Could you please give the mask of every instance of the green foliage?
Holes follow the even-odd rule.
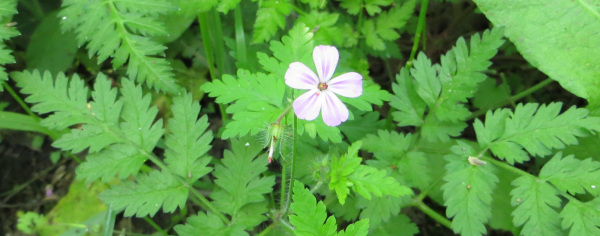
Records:
[[[495,26],[506,26],[506,35],[515,45],[519,51],[528,62],[546,74],[552,79],[558,81],[563,88],[576,95],[588,100],[591,112],[596,115],[600,106],[600,95],[596,89],[599,85],[598,78],[600,74],[600,49],[596,45],[600,45],[600,38],[596,36],[596,29],[600,28],[600,7],[597,1],[561,1],[538,10],[540,4],[548,3],[543,0],[522,1],[516,0],[501,2],[490,0],[474,0],[478,7]],[[555,24],[546,24],[552,20]],[[546,50],[550,48],[554,50]]]
[[[415,224],[411,222],[409,217],[404,214],[398,214],[390,219],[389,221],[377,229],[372,231],[371,235],[385,236],[389,235],[406,236],[411,236],[419,233],[419,228]]]
[[[445,183],[442,188],[444,192],[444,205],[447,206],[445,214],[449,217],[453,217],[452,224],[452,228],[455,233],[463,235],[481,235],[486,233],[485,223],[490,219],[491,213],[492,193],[496,186],[498,179],[495,173],[495,167],[489,164],[477,165],[473,165],[466,159],[476,155],[474,149],[462,141],[458,141],[458,145],[451,147],[453,154],[446,155],[445,159],[449,162],[446,166],[447,173],[444,177]]]
[[[124,216],[132,216],[143,217],[147,215],[153,216],[158,210],[162,208],[164,212],[174,212],[178,207],[182,208],[187,200],[189,188],[181,183],[170,173],[163,171],[154,170],[149,173],[137,176],[137,181],[125,181],[120,185],[114,186],[98,195],[105,203],[110,204],[116,210],[120,210],[124,209]]]
[[[587,236],[600,235],[600,198],[596,198],[588,202],[584,203],[577,201],[570,201],[563,209],[560,214],[563,220],[562,223],[562,228],[565,229],[571,228],[570,229],[569,235],[573,236],[578,235]]]
[[[130,78],[135,79],[139,82],[146,82],[149,87],[171,93],[181,93],[180,88],[175,82],[169,63],[165,58],[161,57],[166,47],[153,41],[149,36],[158,36],[167,34],[163,26],[157,19],[158,14],[164,14],[176,8],[165,0],[153,0],[141,2],[128,0],[117,0],[103,1],[97,0],[87,1],[67,0],[62,2],[64,8],[59,14],[62,18],[61,24],[64,30],[72,30],[76,32],[79,45],[87,44],[88,53],[90,57],[97,54],[99,63],[111,57],[114,70],[128,62],[127,73]]]
[[[368,219],[370,223],[370,228],[375,229],[379,228],[383,224],[390,221],[391,217],[398,215],[400,212],[401,208],[409,204],[410,198],[406,197],[391,197],[373,197],[372,199],[368,200],[364,198],[359,198],[357,206],[361,208],[360,219]]]
[[[5,72],[4,65],[15,62],[14,58],[11,54],[11,50],[6,47],[4,41],[12,37],[18,36],[19,32],[11,25],[10,26],[9,22],[12,16],[18,12],[16,8],[17,4],[17,0],[7,0],[0,3],[0,83],[8,79],[8,74]],[[3,91],[4,87],[0,87],[0,91]]]
[[[173,117],[168,122],[168,128],[170,133],[166,135],[165,142],[167,148],[165,152],[165,162],[170,168],[173,173],[185,178],[191,184],[212,170],[211,168],[206,167],[211,158],[205,154],[211,148],[210,144],[213,138],[211,131],[206,132],[209,125],[207,116],[202,116],[199,120],[200,107],[198,103],[193,102],[191,94],[174,98],[172,107]]]
[[[536,179],[535,177],[527,176],[521,176],[511,183],[516,187],[511,191],[512,199],[511,204],[516,207],[513,212],[513,222],[515,226],[523,226],[521,234],[526,235],[561,235],[559,214],[555,210],[561,206],[561,200],[557,195],[557,193],[553,187]]]
[[[262,146],[256,142],[248,139],[243,140],[232,140],[232,151],[225,150],[223,159],[221,159],[221,164],[216,164],[212,175],[216,178],[215,182],[218,187],[210,196],[214,201],[215,206],[222,212],[226,213],[232,216],[232,220],[245,225],[250,228],[254,227],[267,219],[263,215],[267,210],[264,194],[269,193],[273,191],[272,187],[275,183],[275,176],[269,176],[261,177],[261,174],[267,170],[267,161],[266,156],[256,157],[262,150]]]
[[[567,192],[573,195],[578,194],[583,194],[588,192],[595,196],[600,195],[600,192],[597,186],[600,175],[600,162],[595,161],[590,158],[583,160],[575,159],[573,155],[570,155],[563,158],[561,153],[558,153],[548,162],[543,167],[539,175],[540,178],[550,182],[560,190],[564,192]]]
[[[382,12],[376,18],[366,20],[360,29],[360,32],[366,37],[365,41],[367,46],[368,46],[375,50],[382,51],[387,48],[385,41],[393,41],[400,38],[399,30],[403,29],[412,15],[417,1],[415,0],[410,0],[393,6],[389,11],[381,12],[381,9],[376,5],[388,5],[393,1],[381,0],[376,0],[374,1],[365,1],[365,10],[371,15]],[[345,1],[340,5],[348,4],[353,1]]]
[[[283,29],[285,26],[285,18],[290,14],[292,6],[287,0],[266,0],[260,2],[255,23],[254,24],[254,31],[252,43],[256,43],[265,42],[269,40],[277,33],[278,29]]]
[[[474,125],[478,141],[481,147],[489,147],[494,154],[512,164],[516,162],[521,163],[530,159],[529,154],[535,156],[546,156],[551,154],[551,149],[562,149],[567,145],[576,144],[578,137],[586,136],[589,131],[598,131],[600,128],[600,118],[594,117],[588,117],[588,110],[574,107],[572,107],[560,114],[562,103],[552,103],[548,105],[540,105],[533,103],[524,104],[520,104],[516,107],[514,113],[504,109],[497,110],[486,114],[485,125],[480,121],[476,119]]]
[[[334,156],[331,160],[329,178],[330,176],[329,188],[335,191],[341,204],[344,204],[351,186],[354,191],[367,199],[371,199],[372,195],[380,197],[385,196],[390,196],[397,197],[411,194],[412,190],[399,184],[393,177],[389,177],[386,170],[379,170],[373,167],[365,165],[361,165],[362,158],[358,157],[358,151],[362,145],[362,141],[358,141],[350,146],[346,155],[342,155],[339,159]]]
[[[32,70],[36,69],[42,71],[48,70],[54,75],[71,67],[77,51],[77,44],[74,33],[70,32],[61,33],[59,24],[61,19],[57,17],[56,12],[53,12],[45,17],[32,35],[25,56],[27,60],[27,69]]]
[[[348,225],[345,231],[337,232],[336,220],[334,216],[327,217],[325,204],[321,201],[317,202],[313,194],[299,182],[295,182],[293,194],[293,201],[291,208],[294,214],[289,216],[290,223],[297,228],[295,230],[295,235],[367,235],[369,227],[369,220],[367,219],[358,221],[350,225]]]
[[[224,224],[222,220],[215,215],[210,213],[206,214],[203,212],[199,212],[198,215],[187,218],[187,224],[183,225],[176,225],[174,228],[176,232],[180,235],[203,235],[226,236],[246,236],[249,234],[244,231],[244,227],[241,225],[236,225],[228,226]]]
[[[400,126],[422,126],[422,135],[424,139],[433,142],[437,141],[446,142],[452,137],[458,136],[466,126],[465,121],[471,113],[465,106],[467,99],[472,97],[479,83],[483,81],[486,77],[482,72],[492,64],[488,60],[495,55],[498,47],[502,45],[502,30],[496,28],[490,31],[485,31],[481,37],[477,34],[471,37],[470,49],[467,48],[467,43],[461,37],[454,48],[441,58],[441,65],[433,63],[421,53],[414,62],[414,66],[410,71],[410,75],[415,79],[411,82],[407,71],[401,71],[397,78],[397,84],[392,85],[396,96],[389,105],[399,110],[393,113],[394,119],[398,121]],[[428,114],[424,115],[427,110]]]
[[[127,79],[122,80],[121,98],[117,100],[117,90],[111,87],[111,82],[101,73],[96,79],[92,95],[93,101],[87,102],[87,88],[83,86],[83,82],[76,74],[70,81],[62,74],[58,75],[55,81],[47,71],[42,78],[38,71],[32,73],[26,72],[12,74],[14,78],[22,89],[22,93],[31,94],[26,100],[31,103],[37,103],[31,109],[41,114],[53,113],[40,123],[51,129],[65,129],[74,125],[81,125],[81,129],[72,129],[70,133],[64,135],[53,144],[57,147],[75,152],[80,152],[89,147],[90,159],[78,167],[78,178],[85,179],[90,182],[98,178],[108,182],[116,173],[121,180],[131,174],[135,175],[147,157],[147,153],[152,151],[163,133],[161,120],[154,122],[157,112],[155,107],[150,108],[150,95],[142,96],[141,87],[135,85]]]

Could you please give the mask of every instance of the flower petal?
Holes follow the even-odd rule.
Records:
[[[289,65],[289,67],[284,77],[285,79],[285,83],[289,86],[296,89],[306,89],[308,90],[317,88],[318,84],[319,84],[319,80],[316,74],[309,68],[301,62],[294,62]]]
[[[338,63],[339,57],[339,53],[337,49],[333,46],[327,46],[321,45],[314,48],[313,55],[313,59],[319,76],[320,82],[327,82],[332,77]]]
[[[328,91],[326,91],[320,94],[323,96],[323,103],[321,107],[321,111],[324,123],[330,126],[337,126],[348,119],[349,115],[349,111],[339,98],[333,93]]]
[[[345,97],[355,98],[361,95],[363,90],[362,85],[362,76],[355,72],[349,72],[336,77],[329,81],[328,86],[328,90]]]
[[[308,120],[313,120],[317,118],[322,105],[322,98],[319,97],[321,96],[316,88],[312,90],[307,92],[297,98],[293,103],[294,112],[298,118]]]

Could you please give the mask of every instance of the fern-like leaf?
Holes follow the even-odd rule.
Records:
[[[468,156],[475,156],[475,150],[464,142],[458,141],[458,145],[451,147],[453,154],[446,155],[445,159],[449,162],[446,166],[447,174],[444,178],[446,183],[442,186],[444,200],[447,207],[446,214],[449,217],[453,217],[452,224],[452,228],[455,233],[463,235],[481,235],[486,233],[485,223],[491,218],[491,209],[492,193],[495,188],[499,178],[494,174],[495,170],[493,166],[488,164],[480,165],[471,165],[468,161]]]
[[[600,185],[600,163],[589,158],[584,160],[575,159],[573,155],[570,155],[563,158],[561,153],[558,153],[547,163],[543,167],[540,173],[539,177],[551,183],[562,191],[572,194],[584,194],[586,191],[595,196],[600,196],[600,191],[598,188]]]
[[[183,225],[176,225],[174,228],[176,232],[180,235],[203,235],[226,236],[246,236],[249,234],[243,229],[245,228],[242,224],[225,225],[221,219],[215,215],[210,213],[206,214],[203,212],[199,212],[198,215],[187,218],[187,224]]]
[[[513,222],[515,226],[523,226],[521,233],[524,235],[562,235],[560,228],[560,220],[558,212],[555,209],[560,207],[561,199],[557,196],[557,192],[548,184],[529,176],[523,176],[514,180],[511,184],[517,187],[511,191],[512,198],[511,203],[516,207],[513,212]]]
[[[165,161],[173,173],[185,178],[190,183],[194,182],[212,170],[206,166],[211,158],[205,155],[210,148],[210,144],[213,138],[211,131],[206,132],[209,125],[207,116],[202,116],[199,120],[200,107],[197,102],[193,102],[191,93],[174,98],[172,107],[173,117],[168,123],[168,128],[170,132],[165,139],[165,143],[167,147],[165,151]]]
[[[510,113],[508,118],[502,121],[507,114],[503,111],[486,114],[486,124],[484,127],[480,122],[476,124],[475,129],[481,146],[489,146],[492,153],[512,164],[516,162],[521,163],[530,159],[529,155],[538,156],[542,157],[551,154],[551,149],[561,149],[568,145],[576,144],[578,137],[586,136],[591,131],[596,131],[600,130],[600,118],[594,117],[588,117],[588,111],[585,109],[573,107],[559,115],[562,105],[561,103],[552,103],[548,105],[539,105],[534,103],[524,104],[519,104],[516,108],[514,113]],[[487,122],[488,118],[494,121]]]
[[[337,233],[337,229],[336,220],[334,216],[327,217],[327,214],[325,204],[321,201],[317,202],[313,194],[299,182],[295,183],[293,193],[293,202],[291,205],[291,209],[294,214],[289,216],[290,223],[296,227],[295,232],[296,235],[316,235],[320,236],[349,235],[365,235],[368,233],[369,219],[364,219],[352,224],[347,227],[345,232]]]
[[[283,29],[285,26],[285,19],[290,13],[293,6],[286,0],[267,0],[265,1],[261,1],[257,14],[256,20],[254,26],[253,43],[259,43],[264,42],[269,40],[276,34],[278,29]]]
[[[570,201],[563,209],[560,214],[562,218],[562,229],[570,229],[569,234],[571,236],[589,236],[600,235],[600,198],[596,198],[588,202],[584,203],[577,201]]]
[[[203,90],[209,93],[209,96],[218,98],[215,101],[223,104],[234,103],[228,107],[227,112],[234,114],[232,122],[228,123],[225,130],[222,135],[222,138],[241,137],[249,134],[254,135],[261,131],[270,123],[274,122],[283,111],[283,98],[285,90],[284,81],[262,73],[253,74],[244,70],[238,70],[237,79],[229,75],[224,75],[222,79],[208,83],[202,86]]]
[[[132,216],[143,217],[148,215],[152,216],[162,207],[164,212],[174,212],[179,207],[183,207],[188,197],[189,188],[180,183],[172,174],[164,171],[153,170],[148,174],[139,175],[136,182],[130,181],[126,181],[120,185],[113,186],[109,189],[102,192],[98,197],[108,204],[112,204],[113,208],[120,210],[125,209],[124,216]]]
[[[112,56],[113,68],[118,69],[128,61],[127,73],[129,77],[140,82],[146,82],[149,87],[172,93],[179,93],[181,89],[175,82],[171,67],[166,59],[161,57],[166,47],[151,40],[148,36],[165,35],[167,34],[162,24],[157,21],[157,14],[163,14],[175,9],[167,0],[150,0],[142,2],[127,0],[111,0],[107,1],[93,0],[89,1],[65,0],[63,4],[64,9],[59,13],[63,18],[61,23],[64,30],[74,30],[77,35],[77,40],[80,45],[87,43],[87,48],[90,56],[97,55],[100,63]]]
[[[216,177],[215,183],[220,187],[210,195],[215,205],[219,210],[232,216],[235,221],[240,221],[253,223],[247,227],[253,227],[262,221],[255,222],[250,220],[251,218],[266,219],[263,215],[268,209],[265,207],[257,207],[251,203],[260,203],[265,201],[264,194],[271,192],[275,181],[275,176],[261,177],[260,175],[267,170],[267,163],[266,156],[256,158],[257,154],[262,151],[262,146],[254,141],[248,140],[232,140],[232,151],[226,150],[220,164],[216,165],[212,174]],[[249,207],[256,211],[247,211]]]
[[[386,196],[391,196],[395,197],[412,194],[412,192],[409,188],[402,186],[392,177],[387,176],[386,170],[378,170],[373,167],[365,165],[361,165],[362,158],[358,157],[358,151],[363,143],[360,140],[350,146],[347,154],[339,158],[333,157],[330,167],[331,171],[329,174],[330,179],[329,188],[335,191],[341,204],[344,204],[351,185],[354,191],[367,199],[371,199],[371,194],[379,197]]]
[[[13,27],[8,25],[8,19],[13,15],[17,13],[17,0],[7,0],[0,2],[0,84],[8,79],[8,76],[4,69],[4,65],[16,62],[14,58],[11,54],[11,50],[7,48],[3,41],[8,39],[19,35],[19,32]],[[0,86],[0,92],[3,91],[3,86]]]

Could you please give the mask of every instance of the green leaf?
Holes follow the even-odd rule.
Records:
[[[8,80],[8,76],[5,70],[4,65],[15,62],[14,58],[11,54],[11,50],[6,48],[5,44],[3,41],[8,39],[19,35],[19,32],[12,26],[5,25],[5,26],[0,27],[0,84],[4,81]],[[0,24],[6,23],[13,15],[17,13],[17,0],[8,0],[0,2]],[[4,87],[0,85],[0,92],[3,91]]]
[[[422,126],[424,120],[424,116],[426,108],[426,104],[416,92],[415,86],[412,78],[408,77],[408,71],[403,67],[396,77],[396,83],[391,84],[394,94],[390,101],[390,106],[398,110],[392,113],[394,120],[398,122],[398,126]]]
[[[600,45],[600,40],[595,29],[600,28],[600,8],[597,1],[558,1],[545,7],[539,8],[540,4],[548,4],[543,0],[523,1],[515,0],[509,1],[475,0],[479,8],[495,26],[504,26],[506,35],[514,44],[527,61],[553,79],[559,82],[562,87],[578,96],[588,100],[590,108],[596,113],[600,104],[600,95],[596,90],[600,85],[597,78],[600,77],[600,50],[596,45]],[[551,20],[554,24],[548,24]],[[554,50],[546,50],[550,48]]]
[[[163,207],[163,211],[167,213],[174,212],[178,207],[182,208],[187,200],[189,189],[176,180],[174,176],[170,173],[154,170],[147,174],[139,175],[136,182],[130,181],[124,181],[121,185],[117,185],[101,193],[99,196],[106,204],[112,204],[113,208],[119,210],[125,209],[124,216],[128,217],[135,215],[138,217],[150,216],[154,216],[159,209]]]
[[[561,190],[569,193],[573,195],[578,194],[583,194],[588,192],[595,196],[600,195],[600,191],[598,188],[600,185],[600,163],[589,158],[584,160],[575,159],[573,155],[570,155],[563,158],[561,153],[557,153],[550,161],[545,164],[540,172],[539,177],[544,180],[548,181]]]
[[[404,197],[373,197],[372,199],[368,200],[364,198],[359,198],[358,206],[363,209],[360,215],[360,219],[369,219],[370,227],[374,229],[378,228],[382,224],[388,222],[392,217],[398,215],[400,212],[401,207],[408,205],[410,201],[410,197],[406,196]]]
[[[379,170],[371,166],[361,165],[362,158],[358,157],[358,151],[363,143],[360,140],[350,146],[347,153],[339,158],[333,157],[330,166],[331,170],[329,174],[330,179],[329,188],[335,191],[341,204],[344,204],[351,185],[353,191],[370,200],[372,195],[380,197],[385,196],[390,196],[397,197],[411,194],[412,190],[399,184],[393,177],[389,177],[386,170]]]
[[[393,1],[383,0],[367,0],[365,3],[365,8],[370,16],[381,12],[381,14],[375,18],[369,19],[364,22],[360,30],[362,34],[366,36],[366,44],[373,49],[381,51],[385,50],[387,47],[384,41],[391,41],[399,39],[400,35],[397,31],[402,30],[412,15],[417,1],[413,0],[406,1],[401,4],[394,4],[392,8],[386,12],[382,12],[378,5],[388,5]],[[344,3],[340,4],[343,8]]]
[[[239,4],[241,0],[221,0],[218,5],[217,7],[217,11],[227,14],[229,10],[233,9]]]
[[[36,104],[32,107],[32,111],[42,114],[53,113],[43,120],[40,124],[51,129],[64,129],[76,124],[87,123],[96,119],[91,113],[87,106],[88,89],[84,86],[83,82],[76,73],[70,81],[61,72],[57,76],[55,81],[49,72],[45,72],[42,76],[37,70],[32,72],[16,72],[11,74],[11,77],[17,82],[17,86],[21,88],[21,93],[30,95],[24,101]],[[104,77],[102,74],[98,76]]]
[[[151,40],[148,36],[166,35],[166,32],[161,23],[157,21],[157,14],[163,14],[175,9],[167,0],[151,0],[140,3],[129,0],[101,1],[97,0],[89,1],[65,0],[62,4],[64,8],[58,15],[62,16],[61,25],[64,30],[74,30],[77,35],[77,41],[80,46],[87,43],[87,47],[89,56],[98,55],[98,61],[102,62],[112,56],[113,69],[121,68],[128,61],[127,73],[131,79],[135,79],[139,82],[146,82],[149,87],[172,93],[179,93],[181,89],[175,82],[172,70],[168,62],[163,56],[166,47]]]
[[[278,29],[283,29],[285,26],[285,19],[290,13],[293,6],[285,0],[267,0],[261,2],[259,7],[254,25],[253,43],[258,43],[265,42],[272,38],[276,34]]]
[[[509,101],[511,95],[511,91],[508,83],[504,82],[497,86],[497,81],[492,79],[488,79],[480,83],[476,93],[472,101],[473,102],[473,106],[481,110],[487,110],[495,108],[501,106],[505,101]]]
[[[147,157],[141,153],[134,146],[123,144],[114,144],[99,152],[88,154],[85,162],[82,163],[77,167],[76,172],[77,179],[85,180],[87,184],[101,178],[101,182],[107,182],[115,178],[115,176],[119,179],[126,179],[131,175],[136,176],[142,166],[147,159]]]
[[[26,50],[27,68],[31,70],[33,69],[37,69],[42,71],[47,70],[54,74],[62,71],[66,71],[71,66],[77,50],[77,43],[75,39],[75,35],[71,32],[60,33],[59,22],[60,18],[57,17],[56,12],[52,13],[47,15],[33,33]]]
[[[272,187],[275,183],[275,176],[261,177],[261,174],[266,171],[268,162],[265,155],[256,159],[257,154],[262,151],[262,146],[249,138],[245,140],[232,140],[232,151],[225,150],[223,159],[221,159],[221,164],[217,164],[212,174],[216,178],[215,182],[219,188],[209,196],[214,200],[214,205],[221,211],[231,215],[233,219],[241,218],[244,219],[259,218],[265,220],[266,218],[262,215],[267,211],[266,207],[257,208],[255,212],[241,211],[239,210],[251,203],[265,202],[264,194],[269,193],[273,191]],[[256,224],[247,226],[253,228]]]
[[[577,201],[570,201],[563,209],[560,214],[562,219],[562,228],[567,229],[570,227],[569,235],[572,236],[591,236],[600,234],[600,198],[596,198],[588,202],[584,203]]]
[[[369,230],[369,219],[362,219],[352,224],[348,225],[346,229],[337,233],[338,236],[356,236],[360,235],[361,236],[365,236],[368,234]]]
[[[283,100],[285,88],[284,81],[273,76],[261,73],[253,74],[240,68],[237,79],[230,75],[224,75],[222,80],[218,80],[205,84],[201,87],[204,91],[208,92],[210,97],[217,97],[216,102],[223,104],[234,103],[227,108],[227,113],[234,113],[233,120],[227,124],[221,138],[239,137],[244,136],[249,134],[254,135],[263,130],[269,123],[273,123],[283,111]]]
[[[17,113],[4,111],[0,111],[0,129],[4,129],[25,131],[29,131],[36,132],[48,135],[50,135],[50,131],[45,127],[41,126],[38,121],[31,117],[26,115]]]
[[[563,235],[560,229],[560,222],[559,215],[555,209],[560,207],[561,200],[552,186],[540,181],[533,177],[527,176],[522,176],[513,181],[512,184],[517,187],[511,191],[512,199],[512,206],[516,207],[513,212],[513,222],[515,226],[523,226],[521,234],[526,235]]]
[[[210,213],[199,212],[198,215],[187,218],[187,224],[183,225],[176,225],[174,228],[176,232],[180,235],[203,235],[226,236],[246,236],[249,234],[244,231],[244,226],[237,224],[230,225],[232,226],[225,225],[221,219],[215,215]]]
[[[313,194],[307,189],[304,186],[300,181],[295,181],[293,193],[293,202],[291,205],[291,209],[294,214],[289,216],[289,220],[292,225],[296,227],[295,232],[296,235],[336,235],[337,228],[334,217],[329,217],[325,223],[327,216],[325,204],[321,201],[317,202]]]
[[[395,235],[400,236],[411,236],[419,233],[419,229],[416,224],[411,222],[410,218],[404,214],[398,214],[390,219],[389,221],[385,223],[380,227],[372,231],[372,235],[381,236]]]
[[[480,145],[489,146],[492,153],[512,164],[516,162],[519,163],[529,160],[529,154],[542,157],[551,154],[551,149],[561,149],[568,145],[577,144],[577,137],[587,136],[590,131],[596,131],[600,130],[600,118],[594,117],[588,117],[588,111],[584,109],[573,107],[560,114],[562,103],[552,103],[548,105],[539,105],[534,103],[524,104],[518,104],[514,112],[508,115],[509,117],[502,121],[507,114],[504,110],[493,115],[489,111],[486,117],[490,117],[493,121],[487,122],[488,118],[486,118],[486,126],[483,128],[480,122],[475,125],[476,131]]]
[[[198,103],[193,101],[191,93],[186,95],[173,98],[173,104],[171,108],[173,114],[173,118],[169,119],[168,126],[170,133],[165,136],[165,144],[167,147],[165,151],[165,162],[173,173],[185,178],[191,184],[212,170],[213,169],[206,167],[211,158],[205,155],[210,148],[210,144],[213,138],[211,131],[206,132],[209,125],[207,116],[202,116],[199,120],[200,107]]]
[[[481,235],[486,233],[485,224],[491,216],[491,210],[492,194],[498,181],[494,166],[488,164],[480,165],[471,165],[467,159],[471,156],[475,156],[475,150],[467,144],[458,140],[458,144],[451,148],[453,154],[446,155],[445,159],[449,162],[446,166],[447,173],[444,177],[445,184],[441,187],[444,192],[445,207],[447,205],[446,214],[448,217],[452,217],[452,228],[455,233],[463,235]]]
[[[367,135],[375,132],[379,129],[383,129],[385,124],[385,120],[380,120],[380,115],[378,111],[366,112],[352,111],[352,113],[359,116],[352,120],[347,121],[342,125],[338,127],[347,138],[351,142],[355,142],[362,139]]]

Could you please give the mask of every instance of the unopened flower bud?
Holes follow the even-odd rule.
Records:
[[[282,137],[284,132],[284,126],[279,123],[271,123],[269,126],[267,131],[268,143],[271,146],[269,147],[268,162],[270,163],[272,162],[275,146],[278,144]]]

